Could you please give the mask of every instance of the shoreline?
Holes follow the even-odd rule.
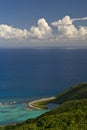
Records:
[[[28,106],[33,109],[40,110],[42,108],[38,105],[36,104],[41,103],[47,101],[45,102],[49,101],[48,102],[57,98],[54,96],[51,97],[47,98],[43,98],[32,101],[28,103]]]

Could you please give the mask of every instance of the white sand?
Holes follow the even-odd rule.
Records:
[[[57,98],[54,96],[53,97],[45,98],[40,99],[32,101],[28,103],[29,107],[35,109],[40,110],[42,108],[37,107],[32,104],[45,101],[49,101]]]

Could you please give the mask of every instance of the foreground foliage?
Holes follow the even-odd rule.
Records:
[[[56,100],[52,101],[62,104],[60,106],[34,119],[30,119],[22,123],[17,124],[15,125],[11,125],[3,127],[0,127],[0,130],[87,130],[87,83],[81,83],[83,84],[76,85],[63,92],[63,93],[57,96],[56,95]],[[44,103],[40,104],[40,105],[44,106],[45,101]]]
[[[76,100],[67,102],[54,109],[49,112],[46,113],[35,119],[27,120],[26,122],[14,125],[15,126],[8,126],[0,128],[0,130],[87,130],[87,99],[84,99],[80,100]]]

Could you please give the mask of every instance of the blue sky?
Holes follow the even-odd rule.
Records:
[[[48,45],[50,46],[54,44],[52,43],[56,43],[53,45],[65,45],[68,43],[75,45],[82,45],[86,45],[87,37],[87,0],[0,0],[0,46],[37,46],[42,45],[44,46]]]

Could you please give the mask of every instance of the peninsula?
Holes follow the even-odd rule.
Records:
[[[40,99],[29,102],[28,104],[30,108],[39,110],[40,109],[46,108],[46,106],[45,105],[51,102],[57,98],[54,96],[53,97],[45,98]]]

